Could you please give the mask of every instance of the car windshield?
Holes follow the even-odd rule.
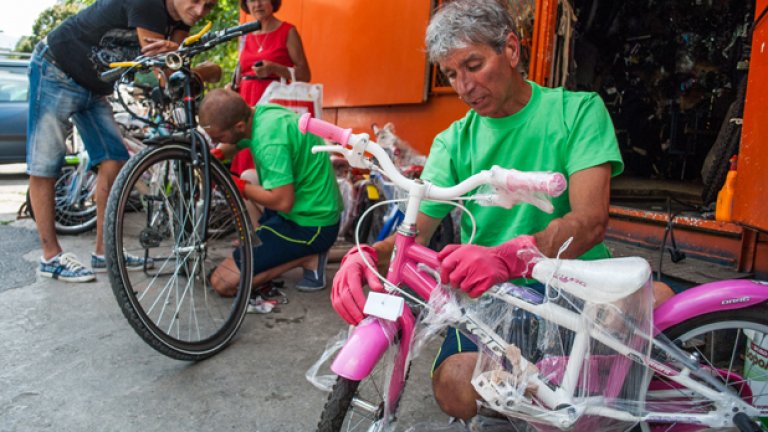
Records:
[[[20,67],[14,67],[0,66],[0,103],[17,102],[26,102],[28,99],[28,88],[29,86],[26,68]]]

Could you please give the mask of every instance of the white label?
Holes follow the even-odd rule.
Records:
[[[371,291],[368,295],[364,309],[365,314],[374,316],[391,321],[395,321],[402,315],[404,308],[404,300],[402,297]]]

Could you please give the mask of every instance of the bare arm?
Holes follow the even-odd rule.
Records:
[[[287,48],[293,64],[294,62],[296,81],[309,82],[311,79],[311,73],[300,36],[298,32],[295,28],[291,28],[287,41]]]
[[[577,258],[603,240],[609,217],[608,211],[609,205],[611,165],[606,163],[574,173],[569,180],[569,198],[571,206],[571,211],[562,217],[554,220],[541,232],[534,234],[538,248],[547,256],[552,257],[556,256],[560,247],[569,237],[573,237],[573,241],[569,248],[563,253],[562,258]]]
[[[181,43],[188,34],[188,32],[180,30],[175,30],[170,39],[166,39],[164,35],[142,28],[137,28],[137,32],[142,54],[147,55],[155,55],[160,53],[174,51],[178,49]]]
[[[295,202],[295,195],[293,183],[272,189],[266,189],[259,185],[249,184],[245,185],[244,196],[249,199],[270,209],[286,213],[290,212]]]

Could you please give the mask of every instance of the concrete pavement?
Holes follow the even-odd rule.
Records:
[[[15,212],[24,196],[13,191],[27,187],[0,171],[0,193],[4,205],[0,210],[0,264],[0,275],[0,431],[229,431],[313,431],[327,397],[305,380],[305,372],[321,355],[328,340],[346,327],[330,307],[328,289],[318,293],[301,293],[287,287],[290,304],[281,305],[278,313],[248,316],[233,343],[219,355],[198,363],[176,361],[155,352],[136,335],[119,310],[105,275],[100,275],[96,283],[72,284],[35,277],[35,264],[41,253],[31,219],[15,221]],[[447,418],[440,413],[431,395],[428,373],[438,342],[433,340],[413,364],[399,430],[427,421],[445,424]],[[87,262],[95,235],[90,233],[78,236],[59,238],[65,248]],[[300,276],[299,270],[285,274],[286,286],[291,288]],[[17,197],[15,204],[7,201],[6,196]]]

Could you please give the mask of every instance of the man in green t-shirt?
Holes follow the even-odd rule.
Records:
[[[250,148],[261,185],[255,185],[233,176],[243,197],[264,207],[265,211],[259,222],[258,232],[261,244],[254,248],[254,287],[262,284],[292,268],[303,266],[305,278],[295,287],[302,291],[316,291],[325,288],[325,268],[328,251],[337,237],[341,210],[343,205],[330,160],[326,154],[312,154],[311,147],[323,144],[322,140],[312,134],[302,134],[298,128],[298,115],[282,106],[269,104],[249,107],[239,94],[228,90],[218,89],[208,93],[201,104],[199,114],[200,123],[214,142],[238,144],[220,144],[217,148],[225,155],[232,155],[240,148]],[[228,258],[218,266],[211,276],[211,284],[216,291],[223,295],[235,295],[239,279],[239,257],[236,251],[232,258]]]
[[[517,255],[520,250],[534,246],[547,256],[556,256],[560,247],[572,236],[573,241],[560,257],[595,259],[609,256],[603,240],[608,221],[610,178],[622,172],[623,166],[612,123],[602,100],[595,93],[580,93],[542,87],[525,79],[520,72],[520,43],[514,31],[514,21],[505,8],[494,0],[456,0],[446,3],[432,18],[427,30],[426,45],[431,60],[437,63],[458,95],[470,108],[468,113],[435,138],[422,177],[440,186],[452,186],[480,171],[497,165],[522,171],[549,171],[562,173],[568,180],[568,192],[553,200],[555,212],[548,214],[527,203],[508,209],[484,207],[472,202],[467,204],[478,222],[474,245],[449,245],[439,253],[442,280],[476,298],[493,285],[526,275],[528,265]],[[477,359],[477,347],[467,338],[451,329],[441,348],[433,370],[433,389],[438,405],[449,415],[465,419],[476,415],[478,396],[470,382]],[[332,292],[332,303],[339,315],[352,325],[362,320],[365,300],[362,289],[363,280],[375,291],[384,287],[364,266],[361,254],[385,269],[394,244],[394,238],[348,252],[335,276]],[[419,241],[425,245],[451,206],[424,202],[417,223]],[[466,241],[471,227],[470,220],[462,220],[462,241]]]

